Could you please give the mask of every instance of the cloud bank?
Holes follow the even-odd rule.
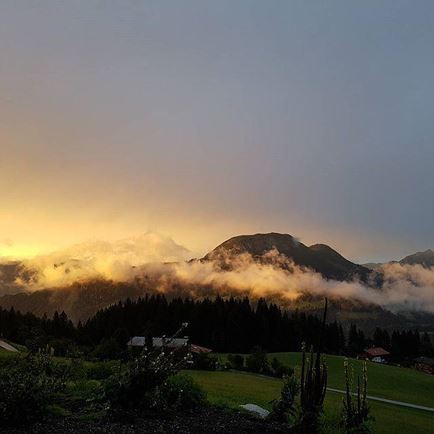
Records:
[[[171,238],[150,232],[145,234],[112,242],[104,241],[90,241],[75,245],[69,248],[46,255],[41,255],[22,261],[26,268],[34,271],[33,277],[29,280],[18,277],[16,283],[30,290],[52,287],[62,287],[77,281],[82,281],[99,278],[120,281],[131,280],[137,273],[137,267],[155,262],[161,263],[187,260],[190,256],[189,250],[173,241]]]
[[[385,264],[377,270],[383,277],[383,284],[381,288],[371,287],[357,280],[346,282],[324,279],[322,275],[310,269],[298,266],[275,250],[268,251],[259,263],[246,253],[230,259],[231,268],[222,267],[220,262],[214,261],[188,260],[191,255],[190,251],[167,237],[151,233],[114,242],[96,241],[79,244],[65,250],[23,261],[25,268],[33,272],[16,277],[15,284],[28,290],[66,286],[78,281],[84,281],[92,279],[109,279],[115,281],[142,281],[148,287],[161,292],[167,292],[181,289],[185,293],[198,296],[201,290],[212,289],[223,294],[247,295],[253,298],[262,297],[271,297],[286,301],[293,301],[306,293],[315,295],[355,299],[368,303],[373,303],[394,311],[405,310],[420,310],[434,313],[434,269],[425,268],[419,265],[402,265],[398,263]]]

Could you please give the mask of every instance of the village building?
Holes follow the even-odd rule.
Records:
[[[361,354],[360,358],[366,359],[377,363],[385,363],[390,355],[388,351],[381,347],[374,347],[367,349]]]
[[[420,357],[416,359],[415,360],[415,366],[418,370],[434,375],[434,359],[432,358],[424,357]]]
[[[198,354],[201,353],[210,353],[213,351],[210,349],[205,347],[190,343],[188,337],[178,338],[168,338],[164,337],[152,337],[152,346],[156,348],[160,348],[164,347],[169,348],[180,348],[184,347],[188,348],[190,352]],[[135,336],[128,341],[127,346],[131,348],[142,348],[146,346],[147,341],[146,337],[140,336]]]

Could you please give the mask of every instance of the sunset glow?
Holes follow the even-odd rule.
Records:
[[[309,243],[317,240],[339,246],[351,258],[359,261],[401,256],[416,249],[424,249],[432,231],[433,201],[423,199],[432,196],[432,139],[431,117],[433,96],[432,26],[422,8],[373,6],[374,21],[361,16],[361,7],[338,2],[325,13],[314,13],[307,4],[273,6],[258,1],[247,13],[242,3],[223,6],[223,2],[162,5],[141,2],[122,7],[99,2],[46,3],[32,9],[19,2],[4,2],[0,7],[0,45],[3,59],[1,72],[0,183],[2,187],[0,215],[0,239],[11,239],[16,247],[1,246],[0,255],[28,256],[91,239],[114,240],[150,231],[169,235],[195,252],[205,252],[231,235],[275,230],[292,234]]]

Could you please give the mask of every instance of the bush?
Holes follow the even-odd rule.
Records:
[[[206,401],[206,394],[193,380],[190,376],[182,375],[177,375],[169,379],[163,389],[163,398],[167,407],[182,409],[193,409],[205,405]]]
[[[120,370],[118,377],[113,377],[107,383],[106,388],[106,392],[109,402],[111,411],[118,416],[129,416],[132,411],[139,410],[147,410],[160,411],[166,409],[166,404],[163,390],[169,379],[185,366],[190,357],[186,347],[170,349],[166,347],[160,348],[147,348],[145,347],[138,356],[127,364],[125,369]],[[171,339],[175,338],[184,329],[184,325]]]
[[[217,358],[207,353],[199,353],[193,355],[193,359],[194,367],[197,369],[202,370],[215,371],[216,370],[218,361]]]
[[[294,373],[294,369],[290,367],[283,365],[278,359],[274,357],[272,360],[271,365],[271,374],[275,377],[279,378],[283,378],[287,376],[291,377]]]
[[[50,356],[46,354],[42,353],[35,356],[29,356],[25,358],[15,359],[8,366],[3,366],[0,372],[0,421],[5,424],[15,425],[32,421],[41,417],[44,413],[48,405],[53,394],[64,388],[69,374],[69,367],[66,365],[54,364]]]
[[[124,352],[121,346],[115,338],[109,338],[103,340],[95,349],[92,353],[92,356],[100,360],[113,360],[122,358]]]
[[[245,360],[243,356],[238,354],[229,354],[227,357],[228,361],[230,364],[232,369],[241,370],[245,369],[244,368],[244,366]]]
[[[260,348],[256,348],[253,353],[246,357],[246,369],[249,371],[266,375],[270,373],[270,367],[266,353],[261,350]]]
[[[72,340],[63,338],[55,338],[57,339],[52,339],[48,341],[48,346],[52,348],[53,348],[54,354],[55,356],[62,357],[70,356],[71,355],[77,353],[77,346]]]
[[[284,377],[284,381],[282,389],[280,398],[273,403],[272,411],[271,411],[267,419],[280,422],[289,422],[290,420],[295,418],[296,414],[295,400],[299,392],[299,384],[293,375]]]
[[[114,372],[113,368],[107,363],[103,362],[99,362],[101,363],[96,363],[86,369],[86,375],[88,379],[97,380],[105,380],[109,378]]]

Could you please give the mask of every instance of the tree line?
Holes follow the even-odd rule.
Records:
[[[73,324],[65,312],[55,313],[51,319],[46,316],[41,318],[29,313],[24,314],[11,309],[7,310],[0,308],[0,335],[14,342],[25,345],[31,349],[49,345],[60,355],[77,351],[88,352],[100,346],[105,346],[114,354],[124,348],[130,336],[154,336],[169,335],[175,331],[181,323],[188,322],[188,327],[185,331],[192,343],[210,348],[216,352],[245,353],[251,352],[253,348],[260,347],[266,352],[299,351],[304,341],[308,346],[317,344],[317,332],[322,321],[316,316],[297,311],[287,311],[274,304],[261,299],[254,304],[247,298],[220,298],[197,300],[186,298],[176,298],[169,300],[163,295],[148,295],[134,301],[128,300],[113,305],[99,311],[84,323]],[[326,353],[356,356],[372,345],[384,347],[397,357],[410,357],[422,355],[432,355],[433,351],[429,337],[426,333],[420,334],[417,330],[395,331],[390,334],[385,330],[377,328],[372,336],[366,336],[362,330],[353,325],[347,331],[337,321],[326,324],[323,337],[323,348]]]

